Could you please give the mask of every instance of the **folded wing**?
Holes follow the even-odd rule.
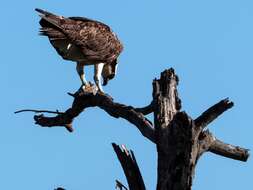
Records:
[[[55,15],[46,11],[40,9],[36,9],[40,14],[41,18],[40,23],[41,27],[40,34],[48,37],[51,43],[58,53],[60,55],[65,59],[69,60],[76,61],[90,62],[90,64],[95,64],[101,62],[112,62],[119,55],[123,48],[117,37],[111,30],[108,26],[100,22],[92,20],[87,18],[79,17],[71,17],[67,18],[60,16]]]

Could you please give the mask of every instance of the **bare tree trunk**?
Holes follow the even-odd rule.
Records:
[[[236,147],[227,145],[218,140],[208,131],[204,131],[205,127],[222,113],[233,106],[233,103],[227,100],[223,100],[206,111],[198,118],[195,121],[188,116],[185,112],[181,112],[181,102],[178,96],[177,90],[178,78],[175,74],[173,69],[163,71],[159,80],[154,80],[153,85],[153,99],[154,113],[155,135],[155,139],[157,147],[158,159],[158,169],[157,190],[191,190],[192,183],[196,164],[198,159],[205,151],[209,151],[231,158],[238,158],[243,161],[248,158],[247,150],[243,149],[238,150]]]
[[[119,103],[114,102],[110,96],[102,93],[97,92],[95,87],[88,91],[83,92],[79,90],[74,94],[70,94],[74,99],[72,106],[64,112],[43,110],[26,109],[15,112],[16,113],[31,111],[37,113],[45,113],[56,114],[56,116],[47,117],[42,114],[34,116],[35,123],[43,127],[65,127],[69,132],[73,132],[72,123],[77,116],[87,108],[96,106],[102,109],[112,117],[125,119],[135,126],[141,133],[145,137],[157,146],[158,161],[157,176],[157,190],[191,190],[192,183],[196,164],[201,155],[208,151],[218,155],[242,161],[247,161],[249,154],[248,150],[243,148],[225,143],[218,139],[210,132],[206,129],[208,125],[224,112],[232,107],[234,104],[227,99],[222,100],[208,109],[195,119],[191,119],[185,112],[181,111],[181,100],[179,99],[177,91],[178,79],[173,69],[168,69],[161,73],[161,78],[153,80],[153,99],[149,105],[142,108],[136,108]],[[145,186],[135,158],[133,152],[113,144],[114,149],[122,166],[127,179],[130,190],[145,190]],[[144,116],[153,112],[154,114],[154,124]],[[128,189],[118,181],[116,181],[119,189]]]
[[[158,175],[157,190],[190,190],[191,188],[197,156],[196,132],[194,129],[194,122],[183,112],[179,112],[181,105],[178,95],[177,90],[178,79],[173,70],[167,70],[161,73],[161,78],[158,80],[154,80],[153,87],[154,108],[155,132],[158,156]]]

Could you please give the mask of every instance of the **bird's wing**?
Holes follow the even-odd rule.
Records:
[[[68,17],[69,19],[77,21],[88,22],[95,23],[100,25],[107,29],[109,31],[111,31],[110,27],[107,25],[101,22],[91,19],[85,17],[81,17],[76,16],[72,17]]]
[[[65,36],[64,31],[61,25],[62,19],[64,17],[61,17],[47,11],[46,11],[39,9],[35,9],[38,13],[39,11],[39,15],[41,18],[40,23],[41,27],[39,35],[47,36],[49,38],[50,42],[56,50],[58,54],[65,58],[68,51],[68,46],[70,42],[70,41],[66,35]]]
[[[89,56],[92,58],[100,60],[107,60],[112,59],[118,56],[120,52],[118,52],[119,48],[116,47],[120,45],[120,43],[115,34],[113,34],[111,30],[108,26],[104,24],[99,22],[86,20],[85,18],[80,19],[80,17],[74,17],[75,25],[75,29],[72,29],[68,30],[68,36],[74,43],[74,44],[80,48],[84,55]]]
[[[56,40],[61,40],[64,42],[63,49],[66,50],[68,49],[66,45],[70,43],[76,46],[88,60],[98,61],[111,61],[119,55],[122,50],[122,46],[116,36],[111,30],[109,26],[97,21],[82,17],[75,17],[63,18],[65,17],[55,15],[46,11],[39,9],[35,9],[40,13],[41,19],[40,23],[42,27],[41,34],[49,37],[50,41],[56,49],[58,53],[63,52],[58,48],[62,47],[62,43],[58,44],[52,42]],[[65,52],[62,53],[65,54]]]

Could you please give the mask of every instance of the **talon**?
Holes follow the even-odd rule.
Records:
[[[86,82],[87,83],[82,83],[81,88],[84,90],[88,89],[87,88],[91,87],[90,83]]]
[[[81,86],[82,90],[85,90],[87,88],[85,84],[82,84]]]
[[[104,94],[106,93],[102,90],[98,88],[98,93]]]

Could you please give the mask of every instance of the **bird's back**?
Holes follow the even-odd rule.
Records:
[[[51,13],[45,11],[39,10],[41,18],[40,25],[42,26],[40,34],[48,37],[51,43],[58,53],[60,55],[65,59],[74,61],[83,62],[87,64],[95,64],[101,62],[109,63],[110,62],[117,58],[123,49],[122,45],[115,34],[111,31],[110,27],[100,22],[92,20],[87,18],[79,17],[71,17],[67,18],[60,16],[55,15]]]

